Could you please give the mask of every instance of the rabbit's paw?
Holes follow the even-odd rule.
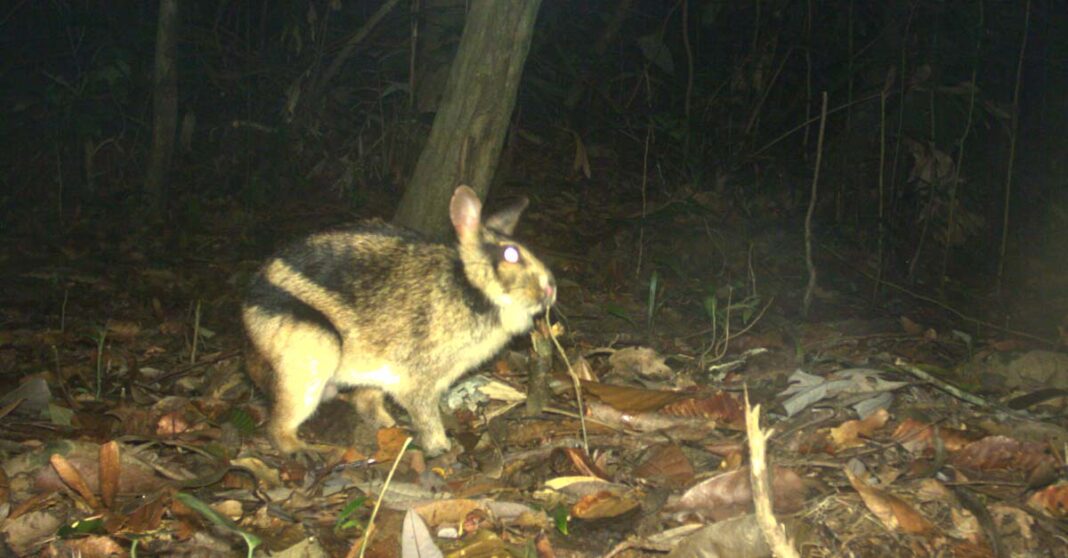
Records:
[[[296,453],[310,450],[309,446],[298,438],[296,431],[292,431],[272,430],[268,436],[273,446],[280,452],[287,455],[291,455]]]
[[[424,434],[421,438],[421,445],[425,454],[429,457],[435,457],[448,452],[451,448],[451,444],[446,436],[443,432],[431,434]]]

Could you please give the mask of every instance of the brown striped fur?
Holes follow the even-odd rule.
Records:
[[[316,234],[290,245],[268,260],[253,281],[241,310],[250,345],[248,368],[250,376],[273,400],[267,434],[279,450],[291,452],[305,448],[296,431],[324,399],[334,396],[342,388],[355,388],[346,396],[361,416],[382,427],[394,423],[383,402],[387,394],[409,413],[425,450],[434,455],[450,448],[437,407],[441,394],[462,375],[496,354],[512,337],[530,330],[533,316],[555,301],[556,289],[551,271],[511,236],[526,200],[482,220],[481,203],[471,188],[459,186],[451,199],[450,214],[457,236],[456,246],[432,242],[411,231],[378,221],[347,229]]]

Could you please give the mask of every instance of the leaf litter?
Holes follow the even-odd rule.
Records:
[[[0,397],[0,437],[5,457],[0,478],[0,532],[18,553],[167,554],[179,548],[200,555],[348,555],[370,533],[368,555],[623,556],[687,555],[685,550],[744,542],[746,555],[770,555],[754,518],[742,388],[765,409],[762,421],[773,429],[768,448],[772,508],[798,549],[836,549],[861,555],[994,555],[997,548],[1031,552],[1060,547],[1068,508],[1065,468],[1064,393],[1040,390],[1068,385],[1062,354],[1029,344],[961,334],[926,324],[922,313],[879,321],[854,318],[790,326],[783,306],[774,306],[751,330],[757,312],[708,317],[681,296],[659,307],[653,321],[643,314],[642,299],[613,292],[610,276],[561,276],[562,344],[579,370],[589,438],[583,441],[573,389],[558,357],[549,378],[550,405],[537,416],[523,412],[526,375],[533,357],[522,341],[449,393],[446,409],[456,451],[442,459],[425,459],[418,449],[402,451],[407,425],[377,431],[359,423],[345,405],[325,405],[301,432],[325,451],[295,458],[278,455],[262,437],[267,406],[242,373],[242,341],[234,313],[237,289],[197,289],[218,280],[219,264],[202,269],[146,270],[144,286],[127,290],[120,275],[93,275],[93,281],[46,282],[23,274],[18,289],[55,301],[55,285],[68,285],[70,304],[62,324],[53,314],[11,307],[0,335],[0,362],[10,373]],[[898,367],[900,358],[913,362],[947,383],[982,395],[990,405],[976,406]],[[737,337],[711,338],[707,320],[732,320]],[[714,344],[723,359],[701,359]],[[372,528],[371,511],[380,495],[382,502]],[[396,475],[384,483],[395,459]]]

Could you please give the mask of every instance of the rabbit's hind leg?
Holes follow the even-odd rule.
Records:
[[[297,319],[292,316],[272,315],[254,308],[246,308],[245,319],[251,341],[274,371],[268,388],[272,397],[271,415],[267,428],[268,436],[277,449],[288,454],[308,448],[297,436],[298,427],[313,414],[326,394],[336,393],[333,381],[340,359],[340,341],[336,333],[319,323]]]

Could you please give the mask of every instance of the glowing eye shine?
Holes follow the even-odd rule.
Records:
[[[503,257],[504,261],[511,263],[518,263],[520,259],[520,254],[518,249],[514,246],[509,245],[504,248],[503,253]]]

